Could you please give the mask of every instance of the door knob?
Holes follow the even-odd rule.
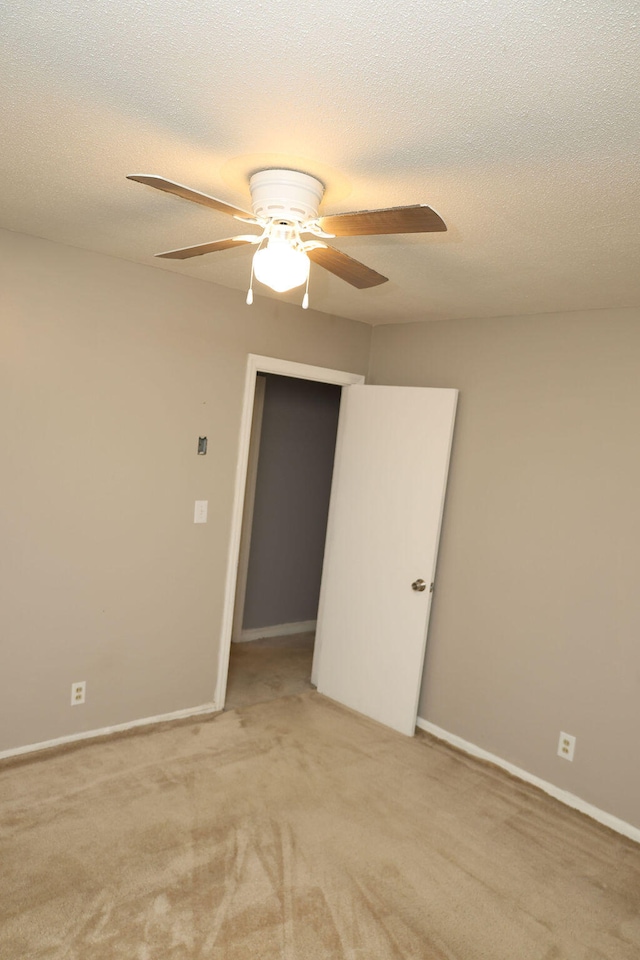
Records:
[[[423,579],[418,579],[412,583],[411,586],[413,590],[419,592],[423,592],[426,588],[427,584]]]

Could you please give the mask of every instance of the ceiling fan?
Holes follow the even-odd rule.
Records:
[[[307,283],[302,306],[307,309],[310,260],[353,286],[362,289],[385,283],[388,278],[326,243],[325,240],[340,237],[446,231],[446,224],[432,208],[422,204],[318,217],[318,208],[324,192],[324,185],[314,177],[299,171],[284,169],[266,169],[252,175],[249,182],[253,213],[249,212],[226,202],[155,175],[128,175],[130,179],[229,215],[242,222],[260,229],[259,233],[241,235],[157,254],[162,259],[185,259],[225,250],[240,244],[254,245],[258,248],[254,256],[247,303],[253,303],[253,277],[277,292],[284,292]]]

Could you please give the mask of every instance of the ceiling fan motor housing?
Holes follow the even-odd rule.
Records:
[[[324,185],[312,176],[296,171],[284,169],[270,169],[256,172],[250,179],[250,189],[254,215],[259,218],[280,220],[286,223],[301,223],[318,217],[318,208],[324,192]]]

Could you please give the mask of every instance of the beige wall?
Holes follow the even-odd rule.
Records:
[[[247,308],[243,294],[158,269],[125,262],[12,233],[1,232],[3,314],[0,347],[0,647],[0,750],[195,706],[211,700],[214,689],[246,355],[250,352],[365,373],[371,332],[368,326],[264,299]],[[71,682],[87,680],[87,704],[73,709],[69,704]],[[209,499],[209,523],[203,526],[192,523],[194,499]],[[195,455],[198,435],[209,436],[208,456]]]
[[[373,383],[456,387],[461,389],[420,710],[420,716],[640,827],[640,768],[638,746],[640,722],[640,310],[616,310],[577,314],[384,326],[375,329],[369,381]],[[574,763],[556,757],[560,729],[578,736]]]

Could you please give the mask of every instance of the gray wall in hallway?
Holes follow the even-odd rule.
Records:
[[[243,625],[245,629],[316,619],[317,611],[341,389],[334,385],[269,375],[266,386]]]

